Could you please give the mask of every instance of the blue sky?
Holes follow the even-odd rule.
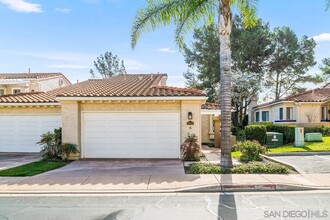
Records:
[[[168,27],[152,32],[143,35],[134,51],[130,47],[130,28],[136,11],[145,4],[146,0],[0,0],[0,11],[1,15],[0,24],[0,72],[27,72],[30,67],[32,72],[62,72],[73,82],[90,78],[89,69],[93,67],[93,62],[99,55],[109,51],[117,55],[125,61],[126,68],[128,73],[150,73],[160,72],[169,74],[168,85],[177,86],[184,86],[184,79],[182,75],[187,69],[184,59],[174,42],[174,34],[173,27]],[[298,36],[306,35],[317,40],[316,57],[317,62],[326,57],[330,57],[330,10],[325,12],[325,0],[259,0],[258,7],[258,17],[269,23],[272,28],[279,26],[288,26],[295,31]],[[310,71],[318,72],[317,66]]]

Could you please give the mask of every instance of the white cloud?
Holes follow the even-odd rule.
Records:
[[[24,0],[0,0],[0,3],[2,3],[6,5],[11,9],[18,12],[31,13],[37,13],[42,12],[41,6],[40,4],[32,3],[28,2]]]
[[[130,72],[131,71],[143,71],[150,70],[150,67],[144,64],[139,61],[135,60],[124,60],[124,64],[126,69],[128,72],[129,74]]]
[[[90,67],[85,65],[68,64],[53,64],[51,65],[47,65],[48,68],[53,68],[68,69],[90,69]]]
[[[169,48],[159,48],[155,51],[167,53],[176,53],[177,51],[173,49]]]
[[[72,10],[68,8],[55,8],[55,10],[56,12],[65,13],[67,14],[71,12]]]
[[[319,42],[326,41],[330,41],[330,33],[323,33],[319,35],[317,35],[313,37],[315,41]]]

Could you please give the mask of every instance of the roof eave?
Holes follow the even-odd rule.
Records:
[[[134,100],[138,100],[136,101],[145,100],[166,100],[164,101],[173,100],[199,100],[203,101],[207,100],[207,97],[203,96],[148,96],[144,97],[140,96],[136,97],[74,97],[62,96],[58,96],[56,99],[59,101],[67,101],[65,100],[72,101],[99,101],[103,100],[108,101],[116,101],[123,100],[121,101]]]

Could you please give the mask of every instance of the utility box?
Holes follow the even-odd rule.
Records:
[[[322,136],[322,134],[320,133],[306,133],[305,136],[305,140],[308,141],[319,141],[319,142],[323,141]]]
[[[282,146],[283,144],[283,135],[282,133],[274,132],[266,132],[266,138],[267,136],[266,144],[267,146],[272,147]]]
[[[298,127],[296,128],[295,129],[295,146],[300,147],[304,147],[304,128],[302,127]]]

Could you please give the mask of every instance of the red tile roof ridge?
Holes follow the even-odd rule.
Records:
[[[8,97],[16,97],[20,96],[33,95],[45,93],[46,92],[27,92],[25,93],[11,94],[0,95],[0,97],[5,97],[3,98]]]
[[[178,87],[168,86],[154,85],[152,86],[151,87],[151,88],[166,89],[175,90],[182,91],[193,92],[197,92],[204,93],[204,91],[198,89],[192,88],[184,88]]]

